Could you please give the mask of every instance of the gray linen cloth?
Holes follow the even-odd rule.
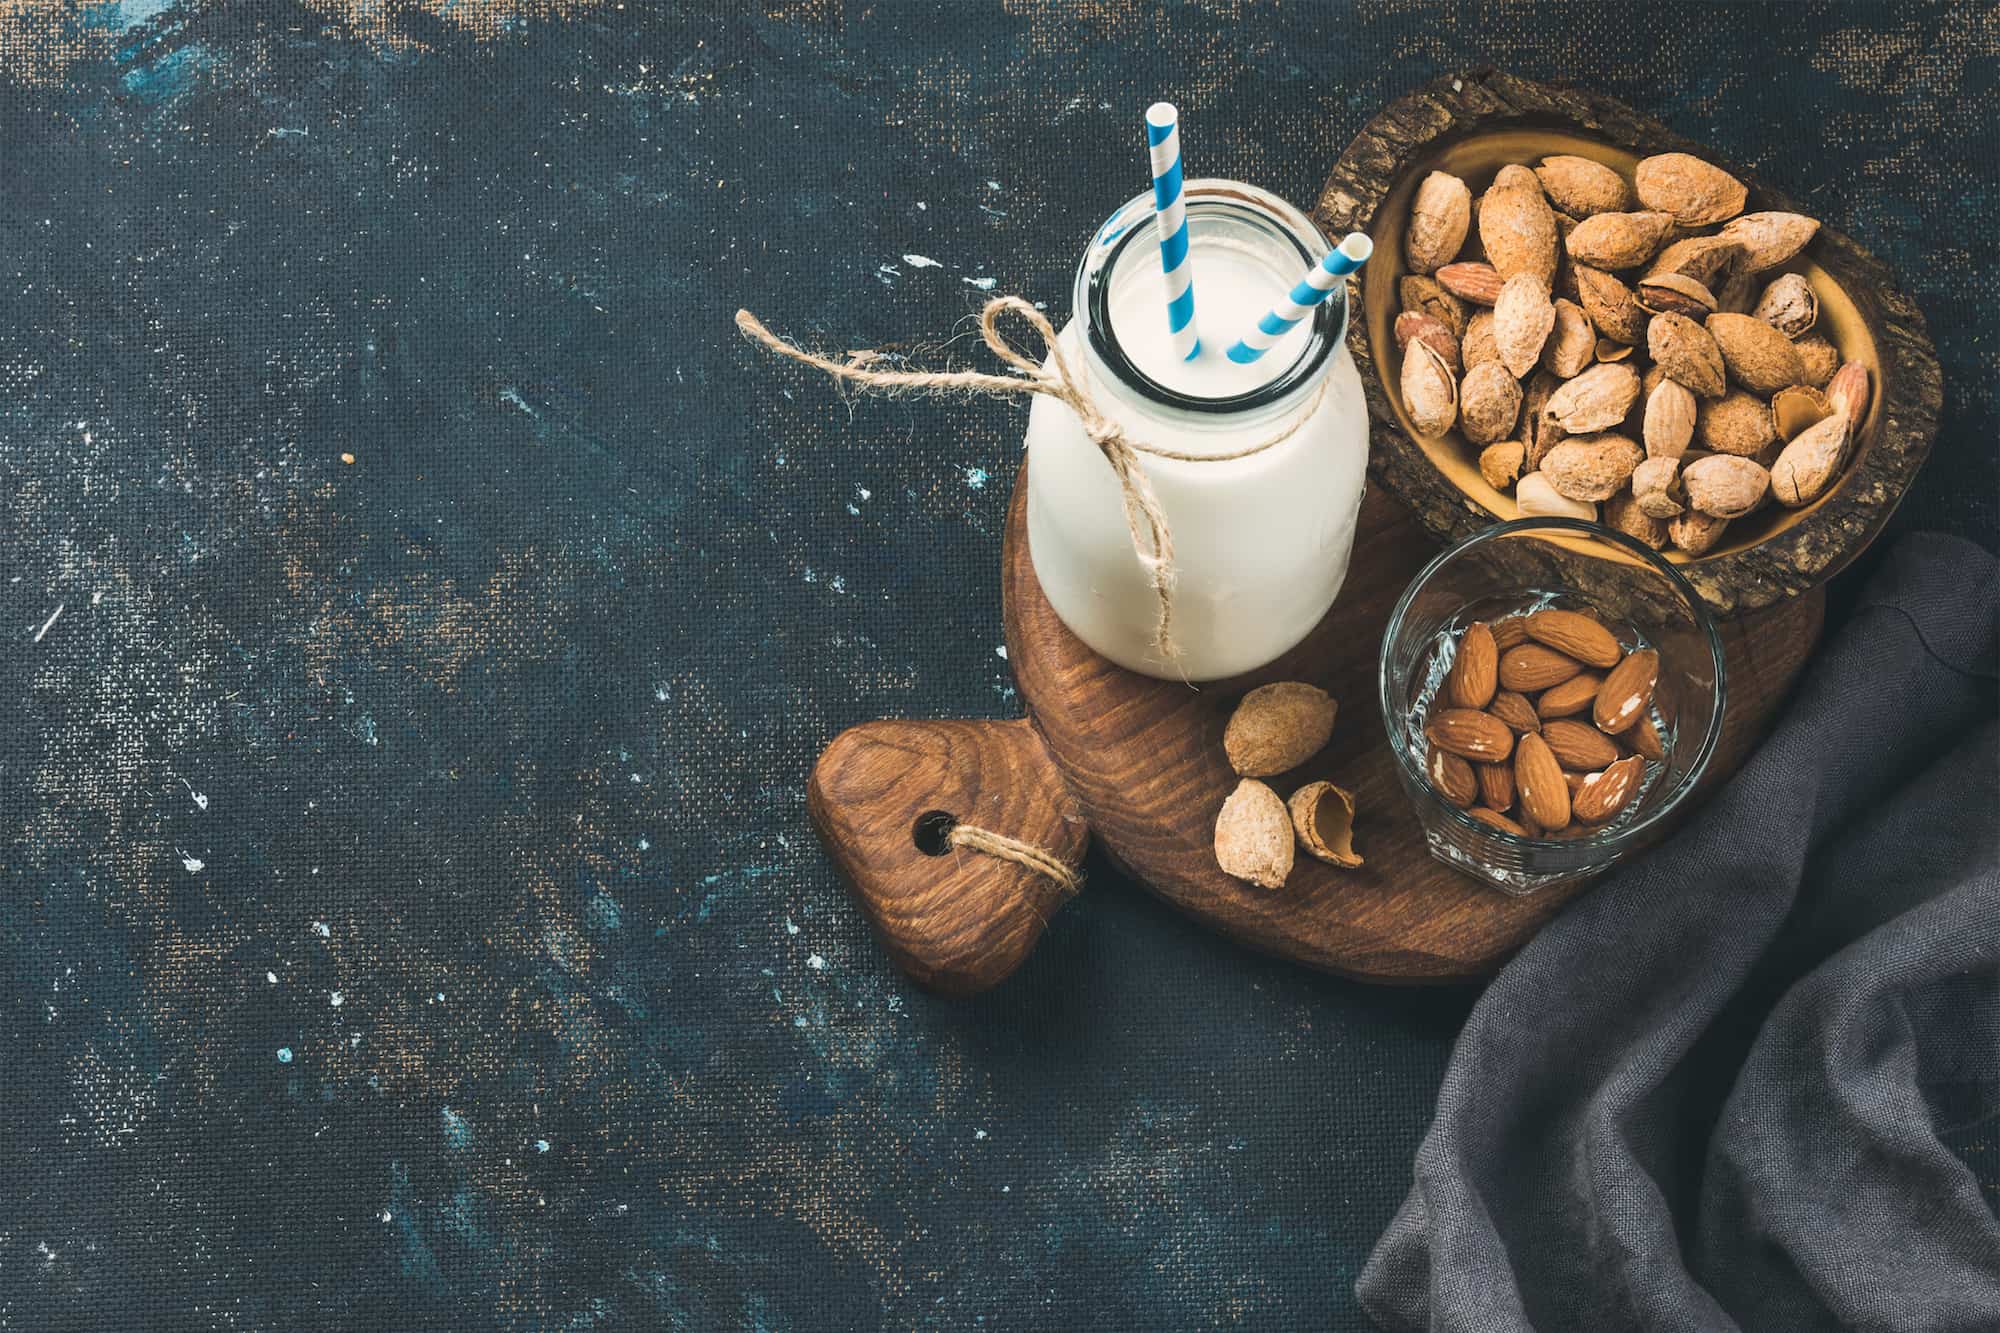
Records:
[[[1384,1328],[1451,1330],[2000,1330],[2000,1225],[1975,1176],[1939,1133],[2000,1110],[2000,579],[1993,556],[1956,538],[1904,538],[1807,673],[1770,739],[1684,830],[1587,893],[1545,929],[1493,980],[1460,1036],[1415,1167],[1415,1186],[1356,1283],[1362,1305]]]

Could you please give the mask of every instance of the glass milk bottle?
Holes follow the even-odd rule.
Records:
[[[1344,344],[1346,300],[1338,291],[1255,362],[1240,365],[1224,355],[1329,250],[1329,243],[1305,215],[1272,194],[1239,182],[1194,179],[1185,186],[1200,355],[1183,362],[1171,346],[1151,193],[1132,199],[1101,227],[1077,270],[1072,318],[1059,336],[1101,411],[1135,441],[1188,453],[1226,454],[1292,431],[1281,443],[1249,457],[1215,463],[1139,457],[1165,514],[1175,547],[1174,630],[1180,658],[1166,661],[1155,645],[1159,600],[1135,553],[1114,473],[1068,405],[1037,396],[1028,423],[1027,521],[1032,565],[1052,608],[1084,644],[1121,666],[1156,677],[1212,681],[1264,666],[1301,640],[1328,610],[1346,574],[1364,485],[1368,422],[1360,380]]]

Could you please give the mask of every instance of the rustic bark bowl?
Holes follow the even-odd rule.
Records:
[[[1414,187],[1433,169],[1459,175],[1478,193],[1505,162],[1532,164],[1551,154],[1574,154],[1603,162],[1628,175],[1640,157],[1669,150],[1691,153],[1730,171],[1749,187],[1748,211],[1779,210],[1818,215],[1716,153],[1609,97],[1482,70],[1446,76],[1389,105],[1367,124],[1338,161],[1317,203],[1316,217],[1331,235],[1364,229],[1375,242],[1375,256],[1360,281],[1361,318],[1350,319],[1349,340],[1371,410],[1371,471],[1441,541],[1456,541],[1494,522],[1521,516],[1512,496],[1492,488],[1478,472],[1477,450],[1456,433],[1425,439],[1414,429],[1400,397],[1401,354],[1390,335],[1404,274],[1403,237]],[[1857,556],[1886,524],[1931,447],[1942,399],[1941,373],[1921,315],[1885,265],[1825,223],[1800,257],[1779,270],[1805,274],[1821,300],[1818,331],[1871,370],[1871,404],[1842,477],[1817,501],[1796,511],[1773,505],[1730,524],[1722,543],[1700,558],[1670,554],[1709,606],[1726,615],[1768,606],[1818,586]],[[1625,557],[1608,543],[1579,542],[1573,581],[1582,591],[1606,579]]]

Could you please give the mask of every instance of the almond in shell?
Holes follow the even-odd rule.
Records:
[[[1634,184],[1637,197],[1646,208],[1668,212],[1676,223],[1692,228],[1723,222],[1740,214],[1747,201],[1747,188],[1731,174],[1690,154],[1675,152],[1651,156],[1641,160],[1635,169]]]
[[[1667,542],[1666,522],[1649,514],[1641,508],[1633,495],[1628,493],[1614,496],[1603,503],[1603,520],[1606,526],[1630,536],[1655,550],[1663,549]]]
[[[1552,282],[1556,271],[1557,228],[1552,210],[1532,170],[1513,164],[1502,167],[1481,200],[1478,216],[1479,235],[1489,262],[1503,281],[1527,273],[1539,278],[1546,289]]]
[[[1600,771],[1587,773],[1571,798],[1572,813],[1576,819],[1588,824],[1597,824],[1609,821],[1627,805],[1640,788],[1644,762],[1637,754],[1615,761]]]
[[[1634,294],[1641,307],[1651,313],[1674,312],[1699,321],[1718,309],[1717,298],[1702,283],[1684,274],[1662,273],[1641,280]]]
[[[1515,734],[1496,718],[1482,711],[1464,708],[1446,708],[1433,713],[1423,731],[1431,745],[1467,759],[1483,762],[1495,762],[1505,758],[1512,750]]]
[[[1555,317],[1553,328],[1544,345],[1541,360],[1543,367],[1562,379],[1575,377],[1595,361],[1596,333],[1581,307],[1569,299],[1558,299],[1553,302]]]
[[[1664,378],[1647,394],[1642,430],[1645,448],[1649,458],[1675,459],[1684,453],[1693,435],[1698,413],[1697,401],[1692,391],[1680,383]]]
[[[1587,265],[1578,265],[1576,272],[1580,304],[1593,325],[1601,335],[1620,343],[1636,345],[1645,340],[1649,315],[1639,306],[1631,289],[1615,275]]]
[[[1764,467],[1751,458],[1717,454],[1699,459],[1683,468],[1682,478],[1690,507],[1701,513],[1725,519],[1739,517],[1754,511],[1765,498],[1770,476]]]
[[[1398,347],[1406,351],[1411,340],[1421,340],[1440,356],[1453,373],[1458,373],[1460,357],[1460,341],[1447,324],[1436,316],[1416,311],[1405,311],[1398,314],[1393,327],[1393,335]]]
[[[1644,457],[1643,449],[1628,438],[1613,433],[1566,440],[1549,451],[1542,461],[1540,471],[1559,494],[1576,501],[1599,501],[1607,499],[1621,490]]]
[[[1803,363],[1790,339],[1769,324],[1750,315],[1721,312],[1708,317],[1704,325],[1720,351],[1728,377],[1752,392],[1768,397],[1779,389],[1804,381]]]
[[[1473,367],[1466,375],[1460,386],[1460,422],[1467,439],[1474,444],[1484,445],[1505,439],[1513,433],[1518,416],[1522,396],[1520,385],[1501,363],[1490,361]]]
[[[1595,504],[1570,499],[1560,494],[1540,471],[1533,471],[1523,475],[1516,484],[1515,497],[1518,510],[1523,516],[1545,516],[1568,517],[1594,521],[1599,515]]]
[[[1659,668],[1659,654],[1653,649],[1638,649],[1629,654],[1605,676],[1593,708],[1593,718],[1599,730],[1609,735],[1624,731],[1646,713],[1656,686]]]
[[[1534,369],[1540,359],[1543,346],[1555,324],[1556,314],[1546,279],[1537,273],[1522,271],[1507,279],[1495,303],[1493,314],[1494,341],[1500,362],[1511,375],[1517,378],[1525,376]]]
[[[1701,398],[1721,398],[1726,390],[1725,364],[1716,341],[1702,324],[1672,312],[1653,316],[1647,331],[1648,351],[1656,365],[1667,377],[1687,387]]]
[[[1319,781],[1307,784],[1296,791],[1288,803],[1288,810],[1299,845],[1317,859],[1346,868],[1355,868],[1363,864],[1363,858],[1353,847],[1354,798],[1351,793],[1329,782]]]
[[[1616,170],[1591,159],[1570,155],[1553,155],[1543,159],[1535,173],[1546,195],[1556,208],[1574,218],[1581,219],[1596,213],[1622,211],[1630,208],[1634,197],[1631,187]]]
[[[1412,274],[1402,277],[1398,285],[1402,311],[1428,314],[1447,324],[1457,337],[1463,335],[1468,317],[1465,302],[1445,290],[1434,277]]]
[[[1717,543],[1729,520],[1687,510],[1668,520],[1668,533],[1670,544],[1692,556],[1702,556]]]
[[[1833,408],[1822,391],[1807,383],[1782,389],[1772,397],[1770,408],[1771,426],[1776,438],[1788,442],[1809,428],[1833,414]]]
[[[1850,424],[1845,416],[1836,413],[1808,428],[1784,447],[1773,464],[1770,475],[1771,493],[1778,503],[1789,508],[1796,508],[1812,502],[1827,490],[1844,465],[1851,434]]]
[[[1294,831],[1285,802],[1267,784],[1245,777],[1225,801],[1216,819],[1213,844],[1218,865],[1225,873],[1269,889],[1281,888],[1294,862]]]
[[[1828,339],[1819,335],[1810,335],[1794,343],[1805,370],[1805,384],[1824,389],[1840,365],[1840,353]]]
[[[1462,180],[1445,172],[1433,171],[1419,184],[1413,200],[1405,240],[1405,256],[1412,273],[1427,274],[1452,261],[1459,253],[1471,224],[1472,200],[1470,190]]]
[[[1763,400],[1739,389],[1731,391],[1719,399],[1701,404],[1697,418],[1695,440],[1701,448],[1719,453],[1749,458],[1760,453],[1775,441],[1770,409]]]
[[[1685,507],[1684,491],[1679,475],[1680,457],[1660,457],[1646,459],[1636,467],[1631,479],[1632,496],[1643,513],[1661,520],[1670,519],[1681,513]]]
[[[1482,478],[1496,490],[1505,491],[1514,486],[1523,472],[1526,447],[1520,440],[1506,440],[1490,445],[1480,452],[1478,463]]]
[[[1599,213],[1581,221],[1565,240],[1566,248],[1571,257],[1580,264],[1603,270],[1619,270],[1639,267],[1655,255],[1674,222],[1666,212],[1644,211],[1637,212]]]
[[[1560,829],[1570,822],[1570,804],[1568,788],[1557,760],[1540,734],[1530,734],[1521,737],[1514,759],[1515,786],[1518,806],[1529,822],[1543,830]]]
[[[1736,243],[1742,252],[1736,264],[1742,272],[1754,274],[1779,266],[1797,255],[1816,233],[1820,225],[1817,220],[1800,214],[1774,211],[1745,214],[1732,220],[1718,234],[1720,238]]]
[[[1498,361],[1499,355],[1493,334],[1494,314],[1492,308],[1477,308],[1468,319],[1461,346],[1464,367],[1468,370],[1480,364]]]
[[[1641,381],[1638,372],[1625,363],[1598,363],[1563,383],[1550,394],[1544,410],[1568,435],[1582,435],[1611,428],[1624,420],[1639,396]]]
[[[1713,292],[1715,283],[1724,278],[1741,252],[1736,242],[1720,236],[1698,235],[1681,238],[1666,246],[1655,259],[1642,281],[1653,281],[1665,274],[1683,275],[1702,285],[1704,289]]]
[[[1223,739],[1224,752],[1237,774],[1248,777],[1271,776],[1298,766],[1324,746],[1333,731],[1337,704],[1326,692],[1305,682],[1281,681],[1254,688],[1239,701],[1226,726]]]
[[[1413,425],[1420,435],[1435,438],[1447,434],[1456,423],[1458,414],[1458,382],[1441,356],[1424,342],[1413,340],[1405,349],[1401,377],[1402,396]]]
[[[1816,325],[1819,308],[1817,296],[1808,280],[1796,273],[1782,274],[1767,286],[1751,312],[1752,316],[1769,324],[1791,339],[1798,340]]]

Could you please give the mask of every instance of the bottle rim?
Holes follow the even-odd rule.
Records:
[[[1084,343],[1096,367],[1142,398],[1161,407],[1208,415],[1240,414],[1280,403],[1317,381],[1345,336],[1348,308],[1345,282],[1311,313],[1309,340],[1289,367],[1256,388],[1228,396],[1211,397],[1186,393],[1157,381],[1138,366],[1120,342],[1110,317],[1111,283],[1121,260],[1157,262],[1154,197],[1149,191],[1120,206],[1098,230],[1077,269],[1072,306],[1082,317]],[[1191,229],[1200,221],[1235,217],[1293,247],[1302,274],[1332,250],[1332,243],[1309,217],[1274,194],[1245,183],[1215,177],[1186,181],[1184,198]]]

